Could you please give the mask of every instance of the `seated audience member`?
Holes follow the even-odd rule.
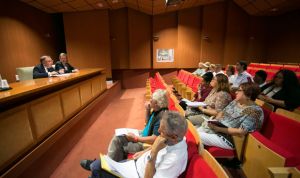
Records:
[[[149,103],[146,104],[146,125],[144,129],[138,137],[131,133],[127,135],[121,136],[114,136],[109,145],[107,155],[112,159],[116,161],[120,161],[126,159],[128,153],[135,153],[139,151],[143,150],[143,143],[152,144],[157,136],[159,136],[158,129],[160,125],[160,120],[164,110],[168,110],[168,102],[167,91],[159,89],[153,93],[152,98]],[[151,109],[153,110],[151,113]]]
[[[53,75],[57,74],[57,73],[52,66],[53,62],[53,61],[50,56],[47,56],[45,55],[40,57],[40,64],[34,67],[33,72],[33,77],[34,79],[38,78],[42,78],[51,77]]]
[[[238,88],[240,84],[248,82],[252,82],[252,78],[251,74],[250,74],[246,71],[247,69],[247,63],[244,61],[239,61],[238,63],[237,61],[236,68],[237,72],[238,72],[236,76],[231,89],[234,91]]]
[[[60,53],[59,57],[59,61],[56,62],[55,66],[55,70],[59,72],[60,74],[65,73],[77,72],[77,70],[72,66],[68,63],[67,54],[65,53]]]
[[[222,70],[222,65],[220,64],[215,64],[215,69],[213,75],[214,73],[214,76],[218,74],[224,74],[224,72]]]
[[[260,99],[267,102],[272,104],[276,107],[284,108],[288,110],[293,110],[298,107],[300,106],[300,91],[299,82],[294,72],[290,70],[281,70],[276,73],[276,74],[271,82],[262,87],[261,91],[261,95],[259,95],[259,99]]]
[[[177,112],[172,111],[168,111],[163,113],[160,126],[159,128],[160,136],[157,137],[153,145],[148,149],[138,153],[134,157],[135,160],[129,160],[125,163],[135,162],[125,168],[121,168],[124,172],[115,170],[120,173],[124,177],[128,177],[126,171],[136,171],[137,177],[144,178],[163,178],[170,177],[174,178],[179,176],[185,170],[187,163],[187,145],[184,137],[186,133],[187,129],[187,121]],[[114,176],[101,169],[101,161],[99,160],[91,161],[93,160],[82,160],[80,163],[83,168],[87,170],[91,171],[91,178],[110,178]]]
[[[259,88],[256,84],[252,83],[242,83],[236,93],[236,99],[229,104],[223,111],[218,113],[215,119],[218,122],[204,121],[203,124],[197,130],[200,136],[201,140],[204,145],[211,146],[215,146],[220,147],[226,149],[234,149],[233,141],[231,136],[238,135],[245,135],[249,132],[252,132],[261,128],[263,121],[264,116],[262,110],[259,106],[255,104],[255,100],[259,93]],[[222,124],[224,126],[219,126]]]
[[[232,86],[234,79],[235,81],[235,76],[236,78],[235,74],[235,70],[234,66],[230,65],[228,65],[226,70],[226,74],[228,78],[230,86],[231,84]]]
[[[210,84],[211,81],[213,77],[213,74],[210,72],[206,72],[202,77],[203,81],[199,84],[197,93],[195,93],[194,100],[195,101],[203,102],[209,94],[211,92],[212,88]],[[179,103],[184,110],[186,110],[186,106],[187,106],[185,101],[182,101]]]
[[[209,119],[209,117],[214,116],[216,116],[218,112],[222,111],[232,100],[229,89],[229,85],[227,76],[223,74],[217,74],[210,83],[210,84],[213,88],[207,97],[204,102],[208,106],[204,107],[194,108],[187,107],[186,116],[194,125],[201,125],[203,121],[203,118]],[[194,112],[197,108],[198,111]]]
[[[204,67],[202,62],[199,62],[198,66],[198,70],[197,68],[193,73],[194,75],[201,76],[206,73],[206,71],[205,67]]]
[[[266,74],[266,72],[262,70],[258,70],[255,74],[254,78],[253,79],[254,83],[256,83],[261,88],[266,85],[267,72]]]

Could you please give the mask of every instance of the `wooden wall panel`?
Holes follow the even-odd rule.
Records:
[[[92,94],[94,97],[98,95],[101,91],[101,80],[100,76],[98,77],[96,77],[91,80],[92,84]]]
[[[300,32],[299,34],[300,28],[300,10],[280,16],[276,17],[271,17],[267,20],[269,21],[268,26],[268,33],[267,52],[267,56],[268,62],[285,62],[300,63]]]
[[[224,38],[226,27],[226,7],[227,3],[223,2],[219,3],[217,3],[209,5],[203,7],[203,19],[202,38],[198,40],[202,41],[201,46],[202,44],[201,53],[201,60],[202,62],[209,61],[213,63],[226,64],[228,63],[224,63]]]
[[[109,11],[110,36],[111,54],[111,61],[112,69],[128,69],[129,67],[129,47],[128,22],[128,18],[127,14],[128,12],[127,8],[123,8],[121,9],[113,10]]]
[[[91,81],[88,81],[80,85],[80,89],[81,103],[82,105],[86,105],[91,98],[92,98],[92,90]]]
[[[266,18],[260,17],[250,17],[249,31],[247,49],[246,47],[245,59],[250,62],[267,62],[266,58],[267,50],[266,46],[267,44],[267,22]]]
[[[132,9],[128,9],[128,18],[129,40],[129,68],[132,69],[137,69],[150,68],[151,66],[151,50],[152,38],[151,33],[152,25],[151,16],[145,14]]]
[[[184,10],[178,12],[178,55],[177,66],[180,68],[195,68],[197,67],[200,60],[201,42],[201,23],[202,25],[201,8],[199,7],[194,7],[196,8],[192,8]]]
[[[176,68],[177,66],[178,54],[179,53],[177,49],[178,37],[178,31],[177,26],[178,24],[177,19],[177,15],[176,11],[171,13],[164,14],[160,15],[157,15],[153,16],[153,35],[157,36],[159,37],[158,41],[154,41],[153,44],[153,68]],[[157,49],[174,49],[174,62],[170,63],[166,63],[156,62],[156,55]]]
[[[27,110],[25,106],[21,106],[10,110],[0,114],[0,150],[0,169],[2,169],[2,165],[7,166],[5,163],[12,159],[14,159],[19,155],[25,151],[32,145],[34,144],[34,140],[30,126],[29,120],[29,116]]]
[[[62,122],[63,122],[63,113],[62,111],[60,98],[58,94],[52,94],[54,95],[46,96],[44,97],[36,100],[31,103],[30,104],[30,111],[32,115],[33,127],[35,133],[38,140],[42,139],[54,129]]]
[[[60,26],[61,16],[48,14],[16,0],[12,0],[8,1],[0,1],[0,60],[1,62],[0,69],[2,77],[8,79],[9,82],[15,82],[16,68],[19,67],[33,66],[39,63],[39,57],[45,54],[51,55],[55,59],[60,51],[65,49],[62,26]]]
[[[235,64],[237,61],[246,59],[245,58],[245,53],[247,46],[248,41],[249,15],[248,15],[239,7],[235,4],[229,0],[228,4],[227,17],[227,25],[225,39],[224,60],[224,64]]]
[[[101,67],[106,69],[108,77],[111,77],[111,63],[110,50],[109,27],[109,22],[108,13],[107,9],[102,11],[91,11],[85,12],[67,13],[63,14],[66,43],[67,48],[68,56],[72,64],[78,68],[82,68]]]
[[[81,104],[80,96],[79,91],[79,87],[77,86],[73,88],[71,88],[61,92],[62,107],[63,107],[64,118],[66,119],[70,118],[70,116],[76,112],[80,108]]]

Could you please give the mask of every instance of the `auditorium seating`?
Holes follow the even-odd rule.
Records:
[[[269,119],[265,122],[264,126],[260,132],[256,132],[249,134],[247,141],[247,145],[245,149],[245,160],[243,166],[244,173],[249,177],[271,177],[268,173],[268,167],[283,167],[296,166],[300,164],[300,151],[299,153],[300,143],[298,137],[300,133],[300,122],[296,121],[280,115],[276,113],[271,113]]]
[[[287,117],[291,119],[293,119],[299,122],[300,122],[300,114],[295,112],[292,112],[281,108],[277,108],[279,109],[276,109],[276,113],[283,116]]]

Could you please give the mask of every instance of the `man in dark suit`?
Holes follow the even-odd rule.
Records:
[[[52,68],[53,61],[50,56],[45,55],[40,58],[40,64],[34,67],[33,72],[33,77],[34,79],[38,78],[42,78],[51,77],[53,75],[57,74],[57,73],[53,67]]]
[[[77,72],[78,70],[76,69],[68,63],[67,54],[65,53],[60,53],[59,57],[59,61],[56,62],[55,66],[55,70],[59,72],[60,74],[65,73]]]

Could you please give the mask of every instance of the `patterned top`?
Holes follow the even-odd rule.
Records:
[[[206,73],[205,69],[198,69],[200,68],[196,69],[193,73],[194,74],[201,77],[203,75]]]
[[[231,96],[228,92],[222,91],[217,92],[214,88],[207,97],[204,102],[209,106],[214,109],[218,111],[216,112],[222,111],[232,100]]]
[[[241,128],[248,132],[252,132],[261,128],[262,126],[264,117],[262,109],[257,105],[255,104],[248,106],[242,109],[234,99],[223,111],[224,113],[223,119],[219,121],[228,127],[235,128]]]

